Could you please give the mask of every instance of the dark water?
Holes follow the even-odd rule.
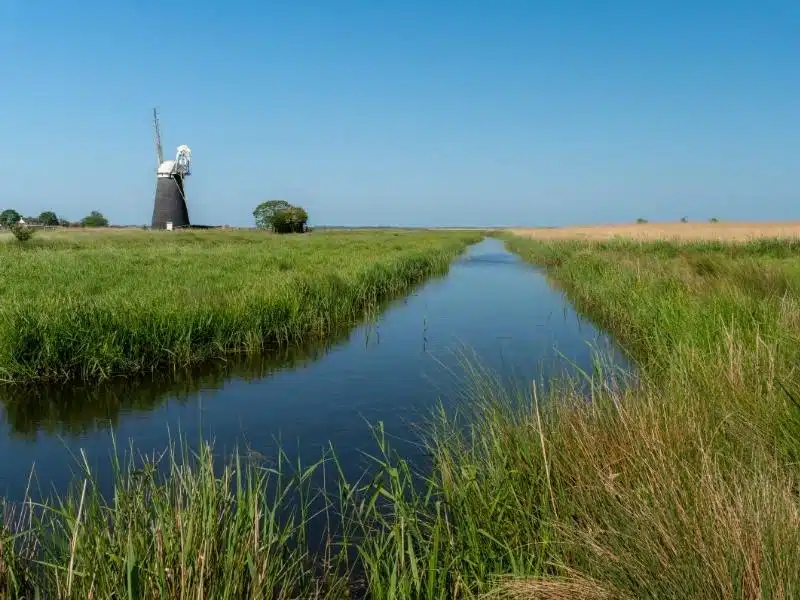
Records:
[[[107,468],[113,434],[122,448],[132,439],[138,451],[145,453],[164,450],[179,430],[190,440],[214,437],[218,453],[229,451],[237,444],[267,455],[274,452],[277,441],[307,463],[317,459],[330,440],[344,465],[355,469],[363,459],[359,451],[375,449],[367,422],[383,421],[387,431],[402,440],[414,439],[414,424],[424,420],[438,401],[449,407],[464,398],[464,357],[520,385],[570,369],[570,362],[588,371],[593,353],[599,349],[625,362],[606,337],[575,313],[541,275],[505,249],[501,241],[489,239],[473,246],[453,264],[448,276],[425,283],[410,297],[391,303],[378,319],[333,340],[324,348],[298,348],[276,356],[207,365],[200,370],[167,377],[120,381],[102,387],[0,391],[0,493],[16,500],[23,495],[32,466],[42,490],[65,488],[75,467],[74,455],[83,450],[90,464]]]

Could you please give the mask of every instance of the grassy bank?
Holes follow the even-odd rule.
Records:
[[[427,440],[433,467],[422,476],[391,451],[379,427],[372,477],[357,483],[338,478],[335,459],[315,467],[331,470],[322,517],[330,534],[321,550],[309,551],[305,543],[312,510],[307,469],[270,471],[238,461],[215,477],[205,450],[189,469],[175,459],[165,480],[156,480],[152,469],[121,470],[113,503],[105,504],[79,482],[68,501],[7,519],[10,529],[0,542],[0,589],[42,589],[45,598],[97,597],[340,598],[348,594],[376,599],[794,598],[800,596],[800,393],[800,376],[795,369],[800,328],[800,245],[768,240],[747,245],[648,243],[544,243],[514,238],[511,247],[546,270],[581,310],[603,323],[638,361],[641,371],[634,387],[595,386],[589,399],[566,382],[548,397],[537,397],[533,388],[510,398],[486,374],[478,375],[461,416],[470,427],[443,414],[432,423]]]
[[[190,364],[236,352],[257,352],[271,346],[284,346],[322,337],[359,319],[388,298],[402,294],[429,275],[445,272],[450,261],[467,243],[481,239],[475,232],[336,232],[294,236],[276,236],[255,232],[127,232],[54,233],[31,240],[24,246],[11,242],[0,244],[0,381],[83,378],[90,380]]]
[[[605,590],[611,597],[644,598],[791,598],[800,595],[800,517],[798,490],[800,438],[800,375],[796,370],[800,329],[800,245],[797,241],[765,240],[736,245],[710,242],[683,244],[662,242],[546,243],[512,237],[510,247],[532,262],[543,266],[578,308],[609,330],[640,363],[642,384],[623,393],[599,390],[591,406],[558,398],[540,427],[523,414],[522,419],[530,428],[515,426],[504,414],[503,423],[533,446],[539,431],[548,453],[550,488],[554,491],[552,522],[559,532],[561,549],[547,557],[559,566],[552,575],[572,574],[595,591]],[[528,581],[516,585],[547,588],[551,583]],[[506,453],[498,453],[492,461],[504,460]]]

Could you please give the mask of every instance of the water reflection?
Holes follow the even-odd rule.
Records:
[[[263,356],[244,355],[206,362],[188,369],[178,369],[136,377],[120,377],[97,384],[75,384],[12,386],[0,388],[0,399],[12,437],[32,440],[41,434],[82,436],[100,428],[105,429],[117,427],[121,415],[139,412],[149,412],[168,400],[182,405],[194,399],[199,391],[221,390],[227,382],[233,379],[246,382],[261,380],[276,372],[298,368],[318,359],[333,348],[348,341],[351,331],[339,330],[325,343],[286,348]]]

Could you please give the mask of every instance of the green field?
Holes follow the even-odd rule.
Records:
[[[332,330],[355,323],[388,299],[402,294],[432,274],[445,272],[452,258],[481,234],[474,232],[389,231],[316,233],[305,236],[277,236],[254,231],[153,232],[129,230],[44,233],[23,245],[10,239],[0,242],[0,381],[13,382],[36,380],[99,379],[191,364],[237,352],[252,352],[326,337]]]
[[[0,533],[0,590],[40,590],[46,598],[111,597],[330,598],[413,599],[490,598],[526,599],[800,598],[800,375],[796,370],[800,329],[800,243],[767,240],[740,245],[618,242],[543,242],[511,237],[510,247],[543,269],[579,308],[611,332],[638,363],[637,377],[622,387],[597,376],[590,396],[567,380],[544,397],[527,390],[511,398],[486,374],[477,373],[471,399],[457,421],[444,416],[435,419],[426,438],[433,466],[423,477],[390,450],[380,427],[376,427],[375,477],[354,484],[338,477],[334,456],[315,466],[268,470],[245,458],[234,459],[222,476],[213,472],[209,447],[193,458],[171,456],[171,474],[161,480],[151,468],[120,467],[115,498],[107,503],[80,482],[65,502],[7,519],[16,535]],[[330,471],[323,514],[331,535],[320,552],[306,546],[312,504],[309,474],[323,467]]]

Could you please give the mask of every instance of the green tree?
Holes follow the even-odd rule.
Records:
[[[687,223],[688,221],[688,217],[685,216],[680,219],[681,223]]]
[[[85,217],[81,220],[81,225],[85,227],[107,227],[109,223],[107,219],[98,211],[92,211],[89,215]]]
[[[296,233],[303,233],[306,229],[306,224],[308,220],[308,214],[304,208],[297,206],[293,206],[286,211],[290,231]]]
[[[44,211],[39,215],[38,220],[41,225],[46,226],[59,226],[59,219],[56,214],[52,211]]]
[[[308,218],[307,212],[301,207],[290,206],[287,208],[276,212],[272,219],[272,228],[277,233],[303,233],[306,229],[306,225]]]
[[[711,217],[713,218],[710,218],[710,222],[712,223],[716,223],[720,220],[719,219],[715,217]]]
[[[274,224],[275,214],[291,207],[289,203],[283,200],[271,200],[262,203],[257,206],[253,213],[255,219],[256,227],[263,229],[275,229]]]
[[[644,218],[640,217],[641,218],[637,218],[636,223],[639,224],[644,224],[648,222],[648,220]]]
[[[0,226],[8,228],[15,224],[20,220],[21,216],[16,210],[12,209],[5,209],[0,214]]]

